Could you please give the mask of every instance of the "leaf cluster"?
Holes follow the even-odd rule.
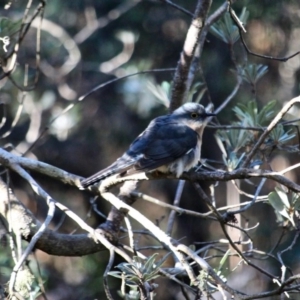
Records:
[[[213,35],[229,45],[233,45],[234,44],[238,41],[240,37],[238,28],[234,23],[229,13],[229,12],[224,15],[224,17],[215,24],[211,26],[210,31]],[[249,12],[244,7],[239,17],[239,19],[242,23],[246,24],[249,14]]]
[[[139,287],[147,282],[149,282],[154,279],[159,277],[159,270],[162,265],[165,261],[168,256],[168,254],[160,260],[156,262],[155,261],[158,254],[156,253],[145,259],[135,256],[134,255],[132,263],[122,263],[115,267],[121,270],[119,271],[112,271],[107,274],[120,279],[125,282],[126,285],[130,287],[134,291],[136,291],[136,288]],[[135,293],[132,294],[129,298],[132,299],[133,294],[137,294]]]
[[[233,110],[236,116],[239,121],[231,124],[237,128],[240,127],[240,130],[233,129],[231,130],[219,130],[216,134],[216,140],[222,152],[224,162],[229,170],[234,170],[239,166],[246,154],[254,145],[260,136],[264,129],[274,117],[276,101],[272,101],[268,103],[260,110],[258,109],[256,101],[251,101],[245,104],[238,104]],[[258,164],[261,164],[262,157],[268,150],[272,151],[276,148],[281,149],[282,146],[295,137],[295,134],[292,129],[286,130],[282,124],[278,124],[271,132],[261,148],[259,153],[253,163],[252,167]]]
[[[299,217],[300,202],[300,198],[299,194],[293,192],[287,193],[282,189],[276,186],[275,190],[270,193],[269,192],[268,198],[269,202],[272,206],[274,209],[277,218],[277,222],[278,222],[285,226],[289,223],[295,228],[296,228],[295,222],[294,221],[294,217],[300,218]]]

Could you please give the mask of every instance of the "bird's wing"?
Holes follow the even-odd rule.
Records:
[[[142,154],[134,165],[134,169],[137,171],[150,171],[164,165],[172,162],[184,155],[192,149],[196,147],[198,138],[198,134],[188,126],[184,125],[181,125],[174,123],[157,124],[153,124],[146,129],[133,143],[130,147],[127,153],[131,156],[135,156],[135,153],[140,153]]]
[[[172,162],[185,154],[192,149],[196,147],[198,138],[198,134],[188,126],[178,124],[174,122],[170,122],[167,116],[163,116],[157,118],[152,121],[144,132],[140,134],[130,146],[129,150],[113,164],[88,178],[81,181],[82,187],[85,188],[103,179],[115,174],[122,174],[128,170],[128,173],[145,172],[151,171],[164,165]]]

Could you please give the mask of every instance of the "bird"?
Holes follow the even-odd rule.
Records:
[[[86,188],[106,178],[117,174],[121,177],[132,174],[145,172],[145,173],[157,171],[163,173],[169,173],[174,174],[177,178],[181,176],[183,172],[187,171],[197,165],[200,159],[201,153],[202,137],[204,129],[207,123],[207,118],[215,115],[214,113],[206,111],[204,107],[200,104],[192,102],[187,102],[169,114],[157,117],[150,122],[148,126],[132,143],[124,154],[108,167],[81,181],[82,188]]]

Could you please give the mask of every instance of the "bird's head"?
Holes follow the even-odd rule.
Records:
[[[215,116],[215,114],[210,112],[207,112],[203,106],[197,103],[189,102],[190,103],[186,103],[174,111],[171,115],[172,118],[176,119],[176,121],[180,122],[183,124],[188,126],[194,130],[198,132],[203,130],[206,125],[207,118],[211,116]]]

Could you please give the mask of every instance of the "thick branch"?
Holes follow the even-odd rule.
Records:
[[[194,182],[201,181],[229,181],[235,179],[247,179],[255,177],[261,178],[265,178],[270,179],[282,184],[287,187],[291,190],[295,192],[300,192],[300,185],[299,185],[283,176],[279,173],[265,170],[259,170],[242,168],[229,172],[220,171],[208,172],[199,173],[197,172],[190,172],[182,174],[182,179],[190,180]]]
[[[199,0],[197,5],[193,19],[187,34],[183,49],[180,56],[177,66],[173,81],[173,86],[171,99],[170,110],[173,111],[178,107],[186,100],[188,89],[188,84],[192,63],[197,47],[199,43],[199,38],[201,33],[204,26],[205,20],[209,11],[211,3],[211,0]]]
[[[55,179],[59,180],[64,183],[80,187],[80,177],[48,164],[35,160],[15,155],[4,150],[4,149],[0,148],[0,161],[1,165],[11,169],[13,165],[19,165],[24,168],[28,170],[34,171],[45,175]]]
[[[81,256],[93,253],[106,249],[102,244],[96,244],[93,238],[87,234],[81,234],[71,235],[58,233],[48,229],[46,229],[42,236],[36,241],[35,249],[39,249],[51,255],[66,256]],[[15,196],[11,191],[8,191],[4,183],[0,180],[0,215],[4,217],[11,225],[13,232],[20,235],[24,240],[29,241],[37,232],[41,224],[33,215]]]
[[[282,172],[274,172],[266,170],[258,170],[254,169],[240,168],[241,169],[234,170],[230,172],[221,170],[215,171],[209,172],[211,171],[197,172],[191,171],[183,173],[179,179],[182,179],[194,182],[203,181],[230,181],[236,179],[263,178],[266,178],[277,182],[287,187],[291,190],[295,192],[300,192],[300,185],[299,185],[282,175]],[[109,178],[105,179],[106,183],[106,188],[109,188],[127,181],[138,180],[136,181],[149,180],[155,180],[165,178],[174,179],[178,179],[174,175],[170,174],[154,173],[141,173],[123,177],[113,176]],[[94,192],[96,193],[96,189]]]

